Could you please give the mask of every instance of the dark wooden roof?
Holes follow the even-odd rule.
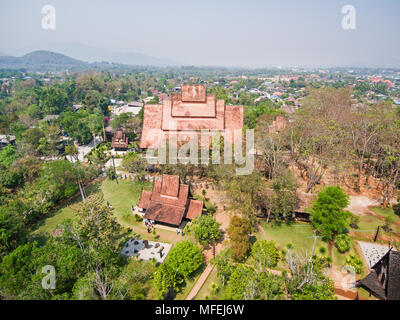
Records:
[[[400,252],[391,250],[389,253],[389,264],[388,277],[387,294],[388,300],[400,300]]]
[[[386,295],[384,289],[379,281],[377,273],[373,269],[366,277],[359,281],[359,285],[363,287],[369,291],[375,296],[380,299],[385,300]]]
[[[359,285],[363,287],[369,291],[373,294],[378,298],[384,300],[400,300],[400,252],[391,250],[386,254],[371,268],[371,272],[364,278],[359,281]]]

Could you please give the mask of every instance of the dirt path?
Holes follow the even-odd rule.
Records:
[[[207,194],[206,196],[210,202],[215,203],[217,207],[217,211],[215,215],[215,220],[221,224],[220,229],[223,235],[221,241],[215,245],[215,255],[218,255],[225,247],[226,232],[229,226],[231,214],[225,209],[227,204],[227,200],[223,192],[217,190],[213,187],[206,190]],[[196,296],[206,280],[213,269],[215,265],[208,264],[206,268],[185,300],[192,300]],[[214,249],[212,247],[203,251],[204,256],[207,264],[214,256]],[[194,192],[201,195],[202,188],[195,188]]]
[[[364,196],[358,195],[360,196],[350,196],[349,199],[350,203],[348,207],[345,209],[355,214],[360,216],[371,215],[371,210],[368,208],[371,206],[377,206],[380,204],[377,200]]]

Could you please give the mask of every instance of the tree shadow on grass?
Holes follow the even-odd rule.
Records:
[[[35,223],[31,225],[30,231],[33,232],[35,231],[44,225],[45,225],[46,219],[50,218],[55,216],[64,209],[80,203],[82,200],[80,192],[79,192],[72,197],[68,199],[61,200],[53,210],[52,212],[40,217]],[[96,194],[100,192],[101,192],[101,182],[97,182],[86,187],[85,190],[86,197]],[[59,222],[62,223],[62,221]]]

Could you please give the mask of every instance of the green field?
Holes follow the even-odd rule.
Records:
[[[311,251],[314,243],[314,232],[310,224],[299,223],[288,225],[284,224],[278,225],[262,223],[262,227],[266,236],[266,240],[271,240],[275,241],[277,245],[280,250],[287,249],[287,244],[292,244],[295,250]],[[327,244],[317,237],[316,245],[316,249],[323,247],[327,248]],[[259,232],[257,236],[262,236]]]
[[[139,182],[135,182],[127,180],[118,180],[118,183],[114,180],[105,179],[101,185],[101,190],[104,196],[104,200],[109,202],[113,206],[115,215],[119,223],[123,226],[131,226],[135,224],[132,214],[131,210],[132,206],[136,206],[139,202],[142,191],[142,189],[151,190],[152,188],[152,183],[147,182],[143,183]]]

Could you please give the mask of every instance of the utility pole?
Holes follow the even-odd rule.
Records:
[[[117,183],[118,184],[119,184],[118,181],[116,170],[115,165],[114,156],[112,156],[113,165],[115,178]]]
[[[376,242],[379,234],[380,228],[380,226],[378,226],[377,229],[374,239],[374,242]]]

